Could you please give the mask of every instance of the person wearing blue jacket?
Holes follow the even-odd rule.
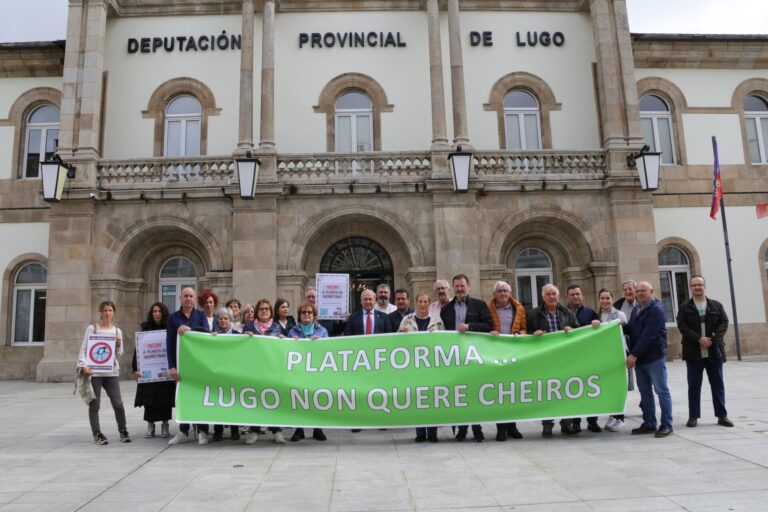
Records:
[[[635,290],[639,308],[634,308],[629,321],[624,328],[629,337],[627,364],[627,368],[635,368],[638,388],[641,395],[640,405],[643,415],[643,422],[639,427],[632,430],[633,435],[654,433],[656,437],[665,437],[673,432],[672,402],[667,383],[667,375],[665,358],[667,349],[667,333],[665,325],[665,312],[661,301],[653,297],[653,288],[649,282],[639,282]],[[661,410],[661,426],[657,428],[655,403],[653,394],[654,390],[658,396]]]

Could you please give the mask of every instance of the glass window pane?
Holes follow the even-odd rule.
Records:
[[[518,301],[523,304],[526,310],[527,311],[533,308],[533,299],[531,285],[531,276],[517,276],[517,289]]]
[[[196,278],[197,276],[196,269],[193,263],[187,258],[178,257],[170,260],[162,267],[160,274],[160,279],[173,279],[191,277]]]
[[[672,297],[671,282],[671,277],[670,272],[660,272],[661,298],[665,312],[665,318],[666,322],[674,322],[674,313]]]
[[[363,109],[372,110],[372,105],[371,100],[363,93],[356,91],[351,91],[344,94],[337,99],[335,107],[337,109]]]
[[[32,178],[38,177],[39,173],[40,155],[40,147],[42,131],[39,129],[28,129],[26,165],[25,173],[25,177]]]
[[[30,335],[29,328],[30,320],[31,296],[32,290],[16,290],[16,304],[14,320],[14,342],[26,342],[30,341]]]
[[[200,102],[194,97],[184,95],[186,96],[180,96],[172,100],[167,106],[166,113],[171,115],[178,114],[201,114],[202,111]]]
[[[535,98],[528,92],[521,90],[511,90],[504,96],[504,108],[538,108],[538,104]]]
[[[540,148],[538,124],[537,115],[533,114],[525,114],[524,117],[525,132],[526,138],[526,149],[532,150]]]
[[[747,139],[751,162],[758,163],[761,161],[758,142],[756,123],[758,119],[752,118],[745,119],[747,132]]]
[[[519,114],[507,114],[505,117],[505,123],[506,135],[507,149],[512,150],[518,150],[522,149],[520,128],[519,125]]]
[[[768,150],[766,150],[766,145],[768,145],[768,118],[761,118],[759,123],[761,128],[762,138],[762,157],[761,162],[765,162],[768,161]]]
[[[346,153],[352,152],[352,139],[351,116],[337,116],[336,129],[336,151]]]
[[[544,286],[552,281],[551,275],[536,275],[536,293],[537,297],[541,297],[541,292]]]
[[[171,312],[175,311],[177,309],[176,304],[176,298],[178,294],[176,293],[177,287],[176,285],[162,285],[161,290],[161,302],[167,306]]]
[[[764,112],[768,111],[768,102],[764,99],[758,96],[751,95],[745,98],[743,106],[745,111],[752,112]]]
[[[47,129],[46,132],[45,157],[46,160],[51,159],[56,151],[58,144],[58,136],[59,132],[58,129]]]
[[[662,155],[662,163],[667,164],[673,164],[672,135],[671,133],[670,120],[666,118],[657,118],[659,136]]]
[[[43,265],[36,263],[31,263],[22,268],[18,273],[16,279],[16,284],[47,284],[47,270]]]
[[[34,292],[33,319],[33,326],[32,341],[43,342],[45,339],[45,311],[47,295],[47,290],[43,289],[36,289]]]
[[[689,283],[688,272],[674,272],[675,281],[676,301],[676,305],[678,306],[690,298],[689,295]]]
[[[47,106],[42,106],[33,111],[29,118],[29,123],[59,123],[59,112],[57,108],[50,105],[45,105]]]
[[[687,256],[677,247],[671,246],[666,248],[659,253],[658,262],[659,265],[687,265],[689,264]]]
[[[652,95],[646,95],[641,98],[639,106],[639,111],[656,112],[669,112],[670,110],[664,101],[660,98],[656,96]]]
[[[185,156],[200,156],[200,122],[195,120],[196,121],[186,121],[185,146]]]
[[[364,152],[371,151],[371,120],[370,116],[364,115],[358,115],[356,118],[356,130],[357,134],[356,143],[356,152]]]
[[[181,155],[181,121],[166,121],[166,147],[165,156],[169,156],[173,157]]]
[[[526,249],[520,253],[516,261],[515,266],[516,269],[551,269],[551,263],[547,255],[543,251],[536,249]]]
[[[653,132],[653,120],[648,117],[640,117],[641,127],[641,131],[645,140],[646,144],[649,146],[651,151],[656,151],[656,146],[654,137]]]

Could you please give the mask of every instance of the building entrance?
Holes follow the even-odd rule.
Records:
[[[361,237],[350,237],[338,241],[326,252],[321,261],[319,269],[321,273],[333,273],[348,274],[350,278],[350,312],[356,311],[361,308],[360,299],[360,293],[367,288],[374,291],[379,283],[386,283],[392,288],[394,280],[393,268],[389,254],[381,245],[367,238]]]

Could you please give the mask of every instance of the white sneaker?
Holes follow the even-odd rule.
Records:
[[[609,431],[614,427],[617,420],[614,417],[610,416],[607,421],[604,427],[604,429],[609,430]]]
[[[179,431],[169,440],[168,444],[171,445],[175,445],[189,442],[189,438],[188,434],[185,434]]]
[[[624,421],[617,419],[614,424],[611,428],[605,428],[608,430],[614,432],[618,432],[623,430],[624,428]]]
[[[255,444],[258,440],[258,433],[256,432],[249,432],[246,436],[245,444],[250,445]]]
[[[206,433],[204,432],[198,432],[197,436],[199,445],[204,445],[208,444],[208,437]]]
[[[276,432],[274,435],[274,442],[278,444],[282,444],[286,442],[284,437],[281,432]]]

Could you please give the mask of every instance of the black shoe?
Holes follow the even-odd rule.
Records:
[[[129,443],[132,441],[128,432],[126,431],[122,431],[124,432],[120,432],[120,441],[124,443]]]
[[[603,430],[601,428],[596,421],[592,422],[588,422],[587,429],[591,432],[595,433],[599,433]]]
[[[430,443],[438,443],[439,441],[437,435],[429,435],[428,438],[427,438]]]
[[[305,439],[305,435],[303,429],[297,429],[295,431],[290,439],[291,442],[297,442],[303,439]]]
[[[565,424],[561,424],[561,433],[566,436],[572,437],[577,436],[580,434],[580,430],[577,431],[572,425]]]
[[[655,427],[651,427],[646,425],[647,424],[641,424],[641,426],[631,430],[631,435],[638,435],[655,433],[657,431]]]
[[[686,427],[688,427],[693,428],[697,426],[697,418],[691,417],[690,417],[686,423]]]
[[[485,439],[485,437],[481,430],[476,432],[473,432],[473,437],[475,441],[479,443],[484,441]]]
[[[351,432],[353,433],[357,433],[361,432],[361,429],[352,429]]]
[[[495,437],[496,441],[502,442],[506,440],[507,436],[506,430],[502,429],[497,429],[497,433]]]
[[[223,436],[224,435],[220,432],[214,432],[212,439],[214,442],[218,442],[222,440]]]
[[[322,430],[323,429],[314,429],[312,438],[318,441],[325,441],[328,439]]]
[[[553,425],[549,424],[545,425],[543,425],[542,436],[545,438],[552,438],[553,436]]]
[[[507,436],[514,439],[521,439],[524,437],[523,436],[517,428],[516,426],[511,426],[513,427],[507,427]]]
[[[108,440],[107,440],[106,436],[102,435],[104,434],[100,432],[99,433],[93,436],[94,440],[94,443],[98,445],[104,445],[108,444]]]
[[[726,416],[724,416],[718,418],[718,425],[724,426],[727,427],[734,427],[734,423]]]
[[[466,438],[466,432],[464,432],[460,431],[460,432],[456,434],[455,439],[458,442],[464,442]]]
[[[665,437],[673,433],[673,429],[665,426],[661,426],[655,433],[655,437],[658,438]]]
[[[575,436],[582,432],[582,429],[580,423],[574,422],[572,422],[570,427]]]
[[[417,435],[414,441],[414,442],[418,443],[422,443],[426,441],[427,439],[426,435]]]

